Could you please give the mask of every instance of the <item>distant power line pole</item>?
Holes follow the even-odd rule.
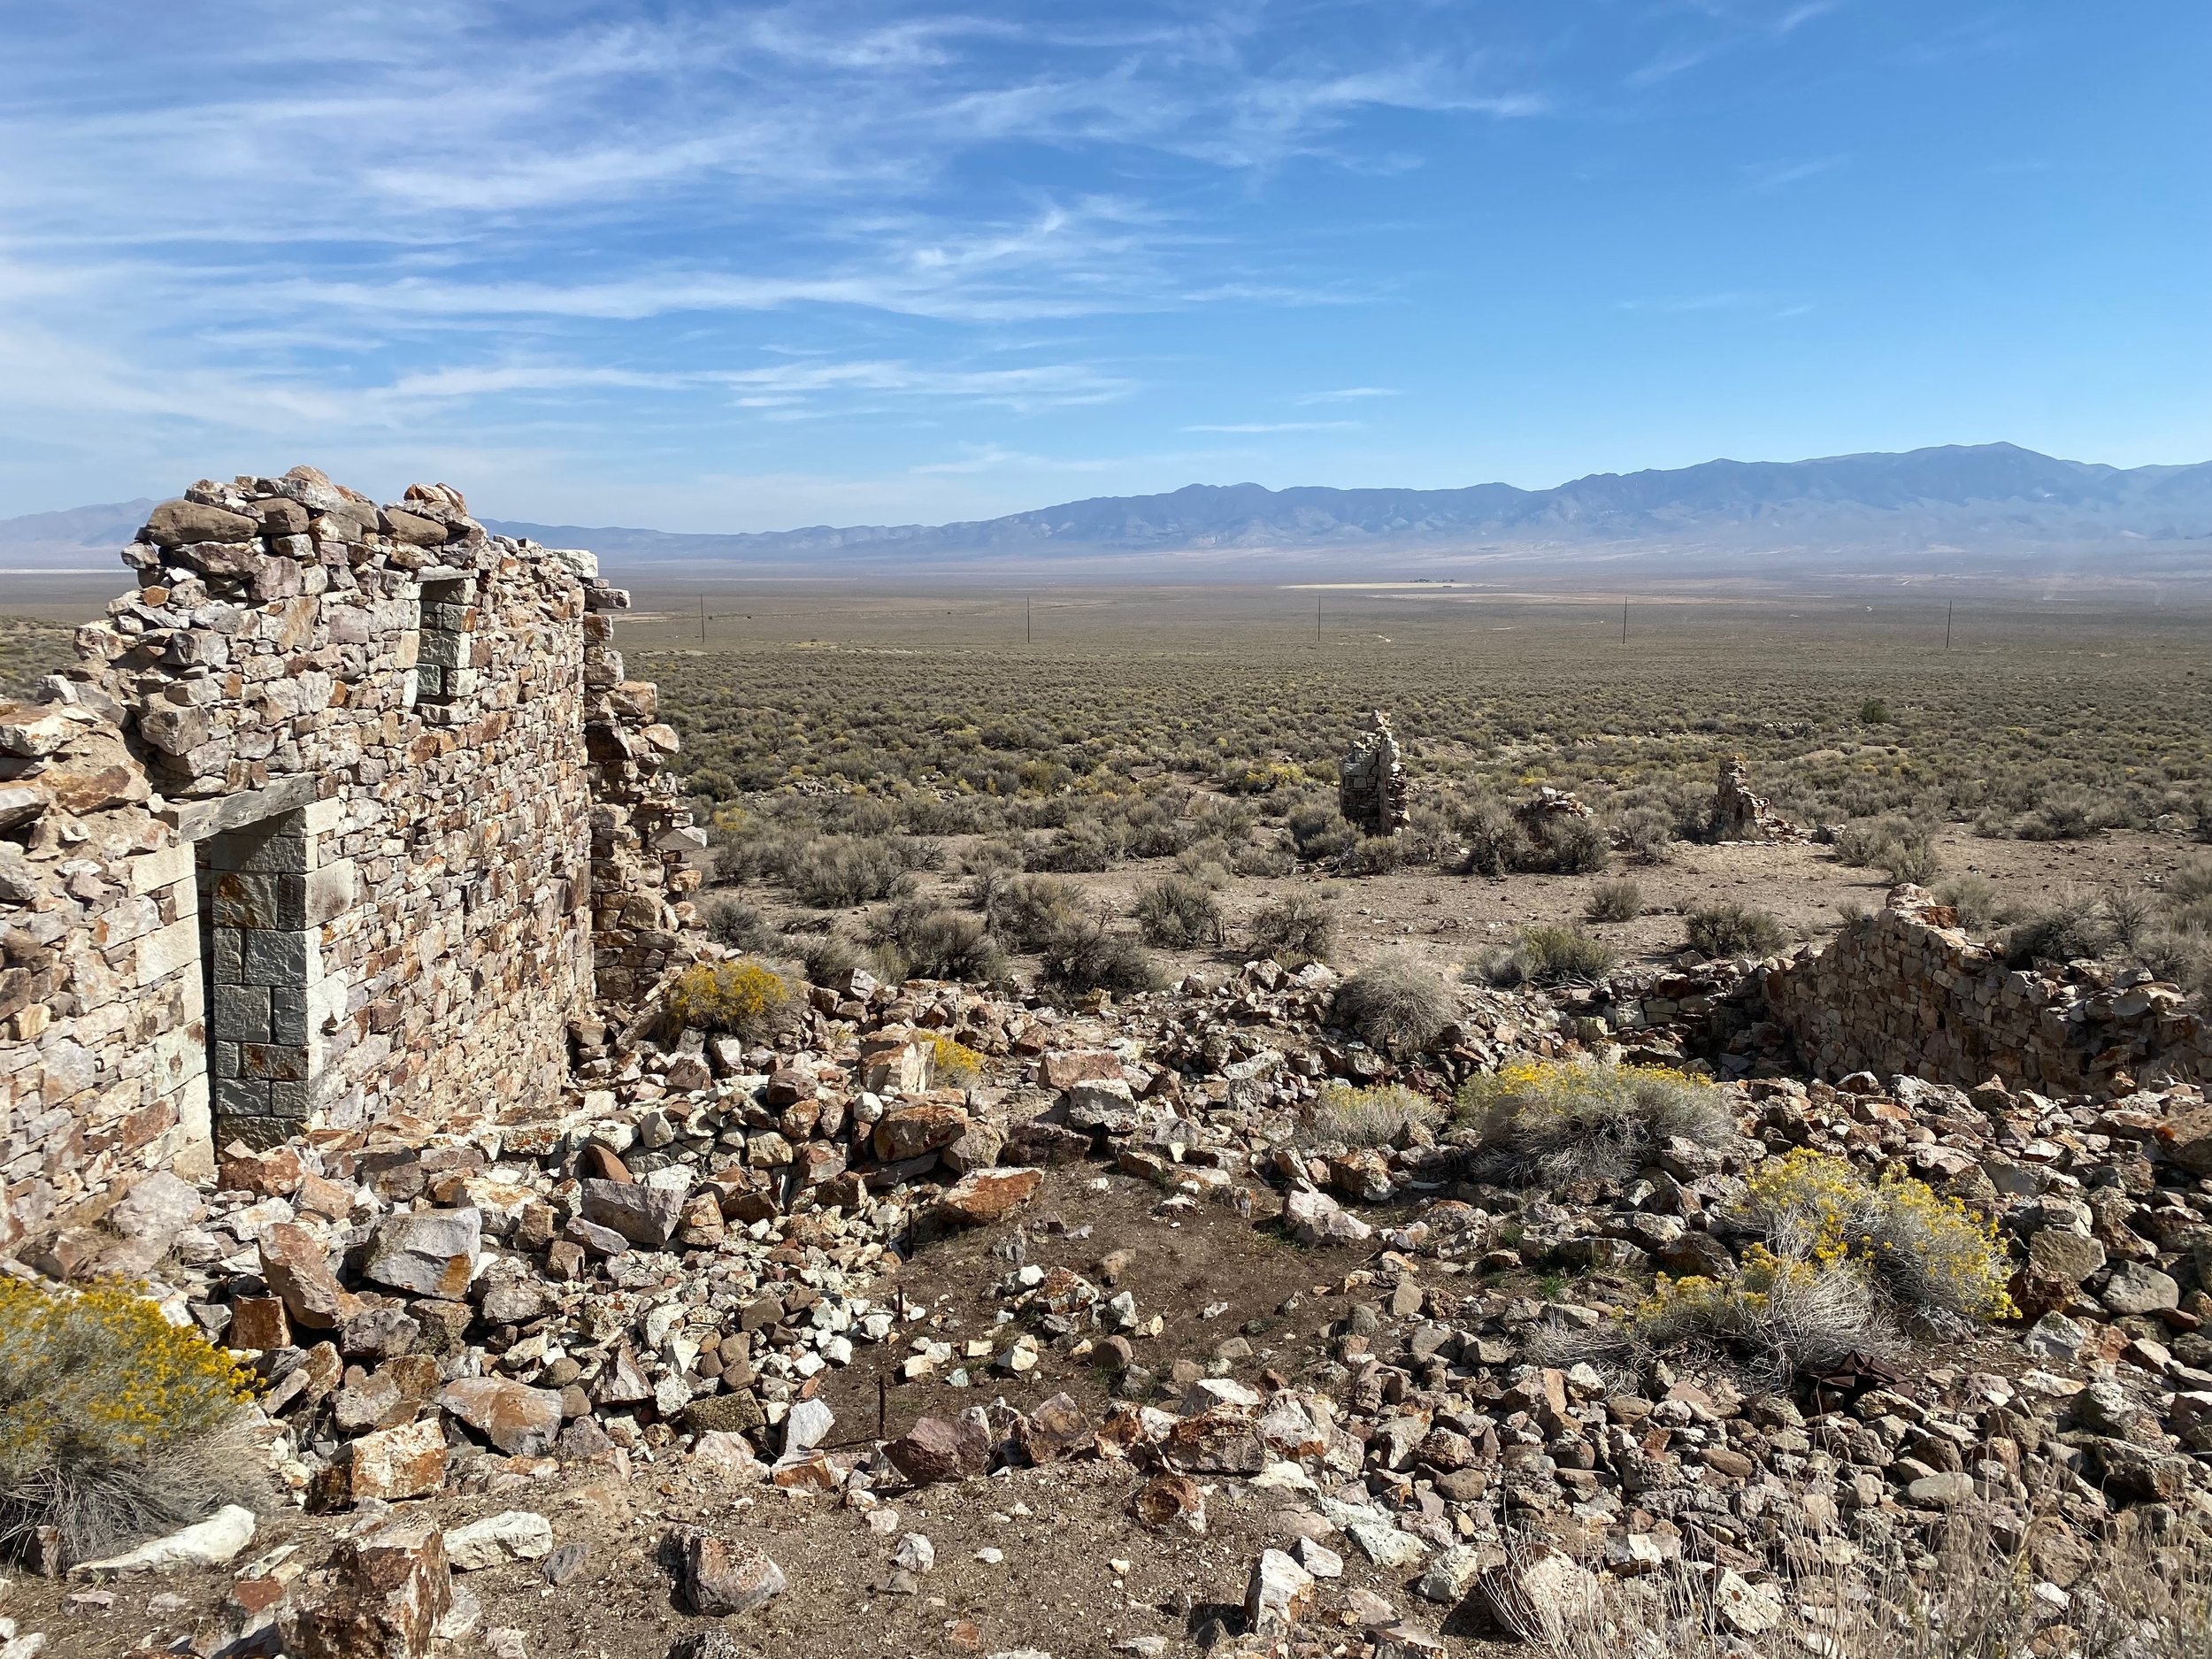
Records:
[[[1317,644],[1321,643],[1323,637],[1323,596],[1317,593]]]
[[[1629,606],[1624,603],[1623,607],[1621,640],[1624,644],[1627,641],[1628,636],[1629,617]]]
[[[1033,639],[1033,626],[1032,599],[1025,595],[1025,644],[1032,643]]]
[[[1947,616],[1944,648],[1947,652],[1951,648],[1952,639],[1952,626],[1955,603],[1947,603]]]
[[[707,615],[705,610],[703,592],[698,598],[700,618],[700,638],[703,647],[707,641]]]

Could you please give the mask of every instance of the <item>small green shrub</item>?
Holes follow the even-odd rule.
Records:
[[[710,894],[699,902],[697,908],[701,925],[710,938],[727,949],[756,953],[779,950],[782,946],[781,935],[764,919],[758,909],[726,894]]]
[[[55,1527],[68,1560],[93,1559],[204,1518],[226,1503],[258,1504],[244,1409],[250,1397],[251,1376],[194,1330],[170,1325],[155,1303],[115,1285],[73,1292],[0,1277],[0,1552],[19,1555],[45,1526]]]
[[[1263,904],[1253,916],[1248,926],[1254,951],[1292,969],[1313,961],[1325,960],[1334,941],[1337,919],[1334,910],[1320,898],[1295,892]]]
[[[2039,960],[2060,963],[2101,957],[2114,944],[2116,936],[2105,902],[2100,895],[2080,887],[2064,885],[2055,891],[2049,900],[2009,927],[2005,937],[2007,961],[2015,967],[2024,967]]]
[[[1358,1088],[1338,1081],[1325,1087],[1301,1110],[1301,1141],[1312,1145],[1340,1143],[1351,1146],[1393,1146],[1407,1144],[1412,1129],[1432,1125],[1441,1116],[1441,1108],[1432,1099],[1397,1085]]]
[[[805,975],[810,983],[827,985],[863,965],[863,953],[850,939],[833,931],[813,937],[806,945],[803,958]]]
[[[770,1035],[781,1025],[791,998],[783,978],[765,963],[750,958],[730,962],[695,964],[681,972],[665,992],[663,1007],[676,1024],[706,1032],[730,1033],[754,1041]]]
[[[1471,1079],[1456,1096],[1456,1115],[1477,1130],[1471,1165],[1487,1178],[1518,1181],[1539,1180],[1555,1187],[1582,1178],[1624,1179],[1643,1168],[1663,1141],[1678,1136],[1709,1148],[1724,1144],[1735,1133],[1735,1117],[1724,1092],[1710,1083],[1670,1068],[1593,1063],[1518,1060]]]
[[[1686,919],[1688,943],[1709,957],[1724,957],[1770,954],[1781,949],[1789,935],[1774,915],[1728,900],[1693,910]]]
[[[971,887],[971,901],[982,911],[990,932],[1021,950],[1035,950],[1057,931],[1079,920],[1083,913],[1081,890],[1073,884],[1047,876],[995,873],[979,876]]]
[[[1673,844],[1679,838],[1674,817],[1661,808],[1644,806],[1632,809],[1620,816],[1614,826],[1614,835],[1623,853],[1634,863],[1648,865],[1666,863],[1672,855]]]
[[[1925,887],[1933,880],[1942,868],[1940,857],[1931,839],[1918,838],[1892,841],[1879,857],[1888,880],[1893,886],[1905,883]]]
[[[1169,875],[1147,884],[1137,892],[1131,911],[1146,942],[1162,949],[1186,949],[1206,944],[1219,945],[1225,936],[1222,912],[1212,893],[1202,883],[1182,875]]]
[[[1110,867],[1118,851],[1101,821],[1086,818],[1070,823],[1052,837],[1031,850],[1026,863],[1032,871],[1064,872],[1101,872]]]
[[[982,983],[1002,981],[1007,976],[1005,956],[989,935],[982,917],[910,898],[899,903],[877,921],[871,932],[872,942],[895,950],[901,972],[891,977],[960,980]]]
[[[1640,884],[1632,879],[1622,878],[1599,882],[1594,885],[1586,911],[1586,918],[1594,922],[1625,922],[1636,919],[1643,914],[1643,901]]]
[[[1463,868],[1466,872],[1499,879],[1528,866],[1533,850],[1515,817],[1499,802],[1485,797],[1463,805],[1455,816],[1455,828],[1465,849]]]
[[[1985,877],[1970,872],[1945,878],[1933,889],[1938,899],[1956,910],[1961,927],[1972,933],[1984,933],[2001,921],[2005,908],[1993,884]]]
[[[1333,858],[1352,849],[1361,839],[1356,830],[1333,807],[1317,801],[1302,803],[1290,810],[1284,823],[1300,858],[1313,861]]]
[[[2066,785],[2049,789],[2039,803],[2014,826],[2014,833],[2020,839],[2036,841],[2062,841],[2085,839],[2095,834],[2111,821],[2108,804],[2078,786]]]
[[[1455,1010],[1451,991],[1434,973],[1408,958],[1394,956],[1382,958],[1356,972],[1338,987],[1332,1008],[1333,1019],[1373,1047],[1393,1054],[1415,1054],[1425,1048],[1450,1020]]]
[[[821,836],[807,843],[792,862],[789,872],[790,885],[803,902],[819,909],[842,909],[887,897],[910,887],[909,861],[903,849],[888,837]]]
[[[1156,988],[1162,980],[1156,966],[1137,940],[1115,932],[1105,918],[1087,915],[1059,927],[1042,943],[1040,952],[1042,981],[1054,992],[1072,995],[1099,989],[1121,995]]]
[[[1877,697],[1864,700],[1858,711],[1859,722],[1865,725],[1879,725],[1891,723],[1893,718],[1887,705],[1882,699]]]
[[[1571,924],[1539,924],[1522,928],[1511,945],[1479,959],[1470,976],[1503,989],[1527,984],[1545,986],[1590,982],[1601,978],[1616,966],[1620,957],[1612,946]]]

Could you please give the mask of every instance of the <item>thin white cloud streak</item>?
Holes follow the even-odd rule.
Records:
[[[1382,397],[1396,396],[1402,395],[1398,388],[1370,386],[1358,386],[1302,395],[1293,401],[1301,406]]]
[[[1254,434],[1346,430],[1360,428],[1364,423],[1353,420],[1262,422],[1186,425],[1180,429],[1187,433],[1234,434]]]

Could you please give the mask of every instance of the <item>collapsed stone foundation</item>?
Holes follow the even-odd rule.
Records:
[[[699,879],[690,860],[704,843],[662,770],[677,739],[657,718],[654,687],[626,680],[610,617],[629,600],[599,578],[595,556],[489,535],[449,486],[417,486],[386,507],[301,466],[281,477],[203,482],[157,509],[124,557],[140,584],[77,635],[78,665],[44,683],[42,703],[0,709],[0,1090],[8,1237],[61,1219],[141,1171],[211,1174],[216,1148],[411,1116],[434,1125],[461,1107],[557,1097],[568,1076],[572,1033],[596,1036],[595,1010],[632,1007],[687,951],[678,903]]]

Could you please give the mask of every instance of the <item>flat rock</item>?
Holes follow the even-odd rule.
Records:
[[[676,1538],[685,1601],[697,1613],[710,1617],[733,1617],[749,1612],[784,1593],[787,1582],[781,1568],[764,1552],[749,1544],[729,1542],[698,1528],[679,1528]]]
[[[448,1384],[439,1396],[442,1406],[510,1455],[540,1455],[549,1451],[563,1425],[560,1394],[495,1378],[463,1378]]]
[[[482,1215],[475,1209],[420,1210],[388,1216],[377,1225],[362,1272],[365,1278],[380,1285],[423,1295],[451,1300],[465,1296],[473,1278],[482,1250]]]
[[[1282,1217],[1285,1227],[1297,1242],[1311,1246],[1361,1243],[1372,1236],[1372,1228],[1326,1194],[1317,1191],[1302,1190],[1291,1193],[1285,1201]]]
[[[937,1202],[936,1216],[946,1225],[963,1228],[994,1224],[1034,1199],[1041,1185],[1043,1173],[1040,1169],[993,1167],[975,1170],[962,1177]]]
[[[511,1510],[445,1531],[443,1542],[449,1563],[452,1571],[476,1571],[503,1564],[508,1561],[541,1559],[551,1554],[554,1536],[549,1521],[541,1513],[521,1510]]]

